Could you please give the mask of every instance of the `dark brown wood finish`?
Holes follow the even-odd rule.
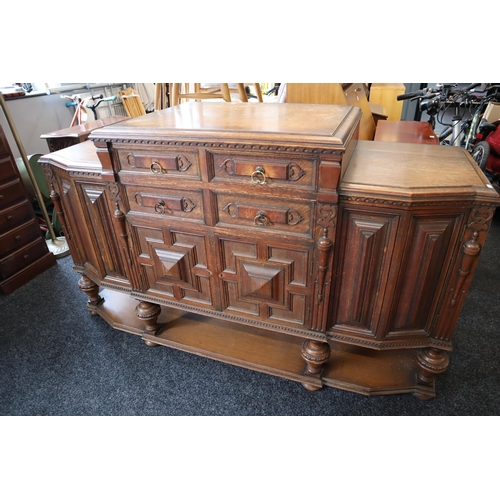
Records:
[[[142,336],[147,345],[164,345],[301,382],[310,391],[326,385],[369,395],[411,392],[423,400],[435,396],[434,376],[446,370],[452,335],[499,197],[465,151],[455,148],[423,145],[357,141],[360,111],[346,106],[282,104],[189,103],[97,130],[90,137],[94,144],[81,144],[43,157],[41,161],[59,203],[76,269],[81,274],[80,287],[89,297],[88,309],[118,328]]]
[[[55,264],[55,255],[48,250],[44,237],[13,155],[2,128],[0,126],[0,293],[9,294]]]

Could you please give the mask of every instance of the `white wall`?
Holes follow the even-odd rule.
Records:
[[[36,95],[28,94],[24,97],[5,100],[6,104],[27,155],[38,154],[44,154],[49,152],[46,140],[39,139],[41,135],[69,127],[74,113],[75,108],[66,106],[67,101],[61,98],[61,94],[42,92]],[[2,109],[0,109],[0,124],[4,131],[15,157],[21,156]],[[106,95],[116,95],[117,89],[132,85],[130,84],[113,84],[114,94],[110,94],[109,88],[106,93],[98,88],[91,90],[95,95],[102,92]],[[84,88],[80,90],[73,90],[64,93],[70,95],[76,94],[89,95],[91,91]],[[99,117],[108,116],[105,102],[98,107]],[[88,120],[94,120],[92,111],[88,110]]]

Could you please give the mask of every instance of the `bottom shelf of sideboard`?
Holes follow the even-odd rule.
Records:
[[[141,336],[146,342],[170,347],[226,363],[306,384],[323,385],[366,395],[376,395],[420,392],[429,397],[435,396],[434,387],[417,386],[417,366],[415,349],[407,349],[378,351],[331,341],[331,357],[324,366],[320,381],[304,374],[305,363],[301,355],[302,338],[263,330],[252,327],[170,308],[163,307],[157,323],[163,325],[156,336],[143,334],[143,323],[135,314],[137,300],[123,293],[110,290],[102,290],[99,295],[104,299],[95,312],[114,328]]]

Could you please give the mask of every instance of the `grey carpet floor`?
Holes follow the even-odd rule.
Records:
[[[10,295],[0,297],[0,416],[64,415],[90,415],[229,416],[297,416],[468,415],[498,415],[500,411],[500,353],[499,330],[500,296],[500,217],[496,214],[474,280],[454,335],[454,347],[448,371],[437,378],[437,398],[423,403],[410,394],[368,397],[331,388],[312,393],[304,389],[300,384],[163,347],[147,348],[140,337],[114,330],[100,318],[90,316],[85,307],[86,297],[77,287],[78,275],[72,271],[72,257],[59,258],[56,265]]]

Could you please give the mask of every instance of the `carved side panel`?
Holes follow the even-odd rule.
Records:
[[[127,274],[118,250],[115,239],[110,237],[113,233],[113,223],[108,201],[107,190],[109,190],[111,198],[117,198],[113,191],[118,188],[114,184],[112,187],[81,184],[80,188],[84,198],[90,219],[92,220],[92,227],[93,236],[92,241],[95,248],[95,253],[96,259],[101,260],[106,275],[125,277]]]
[[[388,330],[388,336],[395,336],[405,334],[427,334],[430,328],[434,311],[448,268],[449,259],[454,247],[459,227],[463,219],[463,215],[455,216],[438,217],[412,216],[408,233],[408,241],[405,258],[391,309],[392,313]]]
[[[338,259],[337,283],[335,295],[336,299],[333,308],[332,323],[333,327],[340,326],[345,334],[347,331],[364,336],[375,337],[379,317],[380,307],[386,288],[399,218],[399,215],[373,215],[353,209],[344,209],[342,217],[342,229],[341,247]]]
[[[310,261],[311,250],[307,248],[292,248],[273,243],[243,241],[227,238],[220,238],[218,243],[221,259],[222,271],[219,275],[222,291],[222,310],[229,313],[248,314],[264,321],[272,320],[306,326],[308,319],[307,309],[311,292]]]

